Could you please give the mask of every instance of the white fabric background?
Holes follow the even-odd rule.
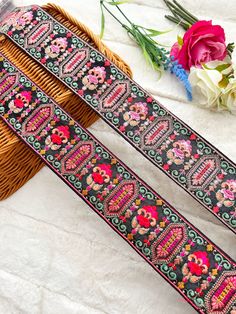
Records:
[[[11,314],[100,314],[104,313],[111,314],[171,314],[191,314],[196,312],[148,265],[51,171],[45,167],[41,172],[10,198],[0,203],[0,314]],[[105,43],[121,56],[132,68],[135,80],[149,91],[169,109],[186,122],[236,162],[236,147],[235,143],[236,125],[236,117],[228,113],[215,113],[202,109],[187,101],[182,86],[167,73],[158,82],[156,73],[147,66],[139,50],[115,21],[107,15],[106,22]],[[171,203],[193,223],[235,259],[235,236],[200,205],[124,141],[102,121],[98,121],[89,130],[124,161],[152,187]],[[198,16],[207,19],[211,19],[225,27],[228,42],[236,39],[236,5],[234,0],[188,1],[182,1]],[[169,29],[172,25],[163,18],[166,11],[162,1],[150,0],[134,0],[132,4],[124,5],[124,9],[133,20],[148,27],[160,29]],[[100,16],[98,0],[54,0],[91,28],[94,32],[99,33]],[[164,43],[170,44],[174,42],[179,29],[160,39]],[[33,3],[27,0],[17,0],[16,4],[28,5]],[[34,1],[42,5],[45,1]]]

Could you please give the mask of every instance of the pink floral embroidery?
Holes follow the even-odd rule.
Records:
[[[19,92],[21,93],[16,94],[15,99],[10,102],[9,105],[9,109],[13,111],[14,113],[18,113],[22,111],[24,108],[28,107],[30,102],[32,98],[32,96],[31,92],[25,91]]]
[[[169,160],[168,163],[169,164],[171,165],[173,163],[177,165],[183,164],[185,159],[191,157],[192,148],[191,143],[189,140],[179,140],[173,143],[173,148],[167,151],[167,156]]]
[[[84,89],[94,90],[96,89],[98,84],[102,84],[104,81],[106,77],[106,72],[104,67],[97,66],[89,70],[87,75],[82,79],[82,83],[84,84]]]
[[[91,188],[96,191],[100,190],[105,183],[109,183],[110,180],[112,175],[111,165],[103,164],[99,165],[97,165],[97,166],[93,168],[93,173],[88,176],[86,181],[87,183],[90,187]]]
[[[45,144],[53,150],[56,150],[60,148],[62,144],[66,144],[68,141],[68,140],[70,137],[69,127],[67,126],[58,126],[58,127],[52,130],[52,134],[47,137],[45,141]]]
[[[235,201],[236,187],[236,180],[232,180],[234,179],[230,180],[226,180],[228,181],[222,183],[221,185],[221,189],[216,192],[216,197],[218,201],[217,206],[220,207],[223,205],[227,207],[229,207],[233,206]]]
[[[154,206],[142,206],[144,207],[138,209],[137,214],[132,220],[132,226],[133,230],[132,233],[138,233],[142,235],[147,233],[151,227],[153,227],[156,225],[158,217],[157,208]]]
[[[209,269],[210,265],[209,259],[206,252],[204,251],[198,251],[193,253],[188,256],[188,262],[183,265],[182,270],[183,276],[184,274],[183,281],[185,282],[189,280],[192,284],[198,282],[203,274],[207,274]]]
[[[146,103],[141,102],[137,102],[137,103],[131,105],[128,111],[124,113],[123,117],[126,122],[123,124],[126,126],[128,125],[135,126],[139,124],[141,120],[145,120],[148,113],[148,108]]]

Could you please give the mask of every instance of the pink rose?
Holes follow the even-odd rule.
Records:
[[[183,38],[183,45],[181,46],[177,43],[174,44],[171,50],[170,54],[176,60],[188,71],[191,67],[191,66],[200,67],[202,63],[206,63],[210,61],[217,60],[222,60],[226,57],[227,53],[224,30],[221,26],[217,25],[212,25],[212,21],[198,21],[190,28],[186,32]]]

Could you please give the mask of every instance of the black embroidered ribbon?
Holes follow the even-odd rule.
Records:
[[[236,263],[208,239],[139,178],[95,138],[77,123],[47,95],[2,54],[0,54],[0,115],[8,125],[48,166],[52,170],[102,218],[122,237],[200,313],[218,314],[233,313],[236,309]]]
[[[78,94],[108,123],[138,150],[217,217],[234,232],[236,232],[236,165],[183,122],[168,111],[158,102],[127,76],[104,56],[66,28],[38,6],[18,8],[7,16],[0,26],[0,31],[4,33],[12,40],[63,82],[73,91]]]

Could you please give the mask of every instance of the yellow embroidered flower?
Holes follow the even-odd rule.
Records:
[[[163,203],[164,202],[160,199],[159,199],[157,200],[156,201],[156,205],[161,206]]]
[[[113,178],[113,183],[116,184],[118,184],[119,181],[116,177],[114,180]]]
[[[218,270],[216,269],[212,269],[211,273],[212,273],[213,276],[216,276],[218,274]]]
[[[178,288],[180,289],[184,289],[184,282],[178,282]]]
[[[160,227],[163,228],[165,227],[165,222],[163,221],[160,222]]]
[[[210,244],[208,244],[207,247],[207,251],[212,251],[213,250],[213,246]]]
[[[129,241],[133,240],[133,235],[129,233],[127,236],[128,240],[131,240]]]
[[[188,243],[185,247],[186,251],[190,251],[191,247]]]

